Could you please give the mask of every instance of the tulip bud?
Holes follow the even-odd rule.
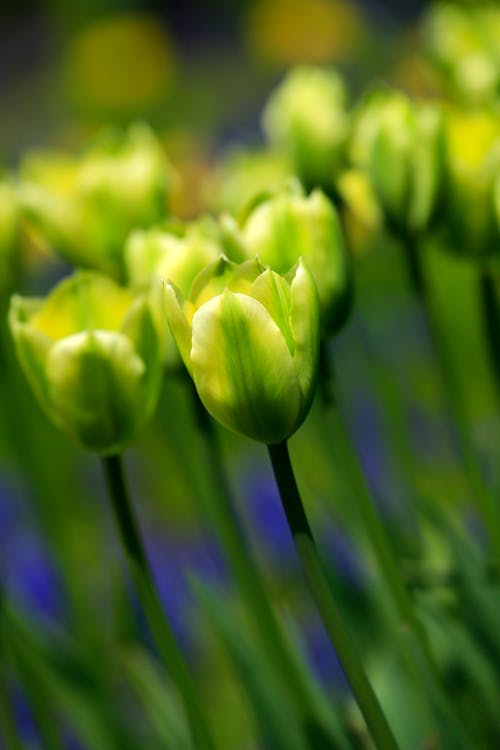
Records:
[[[333,204],[319,189],[306,196],[292,187],[258,204],[247,218],[241,230],[243,245],[248,258],[258,255],[260,259],[278,273],[284,273],[301,257],[314,278],[319,293],[321,326],[323,335],[331,335],[343,325],[349,312],[352,294],[352,283],[349,260],[337,211]]]
[[[126,244],[124,255],[127,277],[134,288],[143,291],[148,288],[153,280],[169,279],[179,288],[183,295],[188,296],[194,278],[205,266],[219,258],[223,249],[218,239],[218,228],[212,226],[208,219],[185,226],[179,226],[176,232],[174,227],[155,227],[149,230],[136,230],[130,236]],[[166,367],[171,370],[176,368],[180,363],[177,347],[165,322],[161,285],[153,285],[153,308],[158,331],[162,341],[162,350]]]
[[[354,161],[367,170],[376,194],[388,222],[399,233],[419,232],[427,228],[436,213],[442,189],[443,167],[443,133],[442,116],[436,107],[429,105],[414,105],[401,94],[387,92],[370,98],[360,114],[352,147]]]
[[[168,320],[185,364],[193,379],[201,400],[209,412],[228,429],[268,444],[278,443],[293,435],[305,418],[312,402],[317,376],[319,337],[319,311],[316,288],[313,279],[301,260],[283,277],[254,259],[238,265],[222,258],[202,271],[194,280],[189,301],[170,282],[165,285],[165,301]]]
[[[18,239],[19,221],[19,215],[17,199],[13,185],[9,180],[0,178],[0,295],[6,292],[13,282],[14,268],[16,261],[16,244]]]
[[[453,3],[442,3],[433,7],[425,22],[423,38],[429,54],[444,75],[445,82],[455,95],[469,103],[491,102],[497,96],[500,84],[500,70],[498,53],[500,33],[500,9],[496,3],[469,3],[466,7]]]
[[[333,189],[336,176],[344,160],[350,124],[345,106],[346,94],[343,82],[335,71],[311,67],[300,67],[291,71],[279,87],[272,93],[263,113],[263,127],[271,143],[286,153],[297,176],[309,188],[319,186],[328,191]]]
[[[446,220],[445,228],[449,235],[450,245],[455,251],[481,256],[497,253],[500,242],[499,224],[496,217],[495,202],[495,180],[500,171],[500,123],[497,114],[488,110],[460,112],[456,110],[451,110],[447,113],[445,150],[446,160],[446,185],[443,216]]]
[[[40,404],[52,421],[86,448],[104,454],[117,453],[136,433],[153,411],[158,396],[161,374],[158,339],[148,300],[144,297],[134,299],[130,292],[118,286],[109,279],[93,272],[80,271],[59,283],[46,299],[25,298],[15,295],[11,301],[9,320],[19,360]]]
[[[20,193],[21,203],[26,217],[55,250],[63,255],[73,264],[97,269],[118,277],[122,274],[122,253],[125,240],[132,228],[149,226],[165,215],[169,168],[162,150],[154,135],[145,125],[135,125],[125,136],[96,144],[78,159],[58,154],[31,155],[22,164]]]
[[[286,157],[281,151],[269,150],[256,150],[238,149],[232,151],[224,158],[216,171],[214,181],[207,199],[211,207],[236,215],[252,200],[254,196],[265,191],[274,191],[280,188],[290,176],[290,166]]]

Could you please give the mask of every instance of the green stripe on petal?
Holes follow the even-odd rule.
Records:
[[[194,315],[191,357],[194,379],[200,397],[208,411],[227,428],[265,443],[278,443],[294,432],[300,405],[300,391],[293,361],[282,333],[263,305],[254,298],[228,291],[202,306]]]
[[[57,342],[51,349],[47,361],[47,376],[51,389],[51,400],[60,425],[86,448],[103,453],[111,453],[120,450],[147,418],[147,393],[143,383],[145,368],[144,362],[137,355],[129,338],[123,334],[105,331],[77,333]]]
[[[290,309],[291,305],[290,286],[286,279],[268,268],[264,272],[260,274],[253,284],[249,293],[253,297],[262,303],[280,329],[284,337],[291,355],[293,356],[295,348],[295,344],[290,325]]]

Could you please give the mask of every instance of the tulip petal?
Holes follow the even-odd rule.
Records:
[[[103,453],[117,452],[132,436],[149,415],[147,393],[143,381],[146,368],[141,358],[136,354],[129,338],[123,334],[105,331],[79,332],[52,345],[47,361],[47,377],[50,384],[51,398],[59,425],[85,447]]]
[[[162,356],[165,345],[165,331],[170,335],[167,324],[162,315],[161,324],[154,320],[153,301],[144,296],[135,300],[125,318],[122,331],[132,342],[134,350],[141,359],[148,364],[144,379],[144,386],[147,390],[149,395],[148,400],[152,404],[156,403],[162,376]],[[155,284],[154,291],[159,289]]]
[[[258,276],[251,288],[249,294],[263,304],[273,319],[280,329],[284,337],[291,355],[293,356],[295,347],[294,340],[290,325],[290,308],[291,304],[290,293],[290,286],[286,279],[268,268]]]
[[[63,280],[45,300],[36,314],[31,319],[32,325],[53,339],[61,339],[84,329],[96,329],[119,330],[123,319],[133,299],[129,291],[120,287],[110,279],[90,271],[79,271]]]
[[[193,316],[193,334],[191,356],[194,380],[200,397],[208,411],[229,429],[265,443],[277,443],[290,436],[294,431],[300,404],[300,390],[292,358],[282,333],[263,305],[252,297],[229,291],[225,291],[202,306]]]
[[[9,322],[15,345],[17,355],[29,382],[40,404],[47,414],[52,417],[52,412],[48,390],[48,384],[46,374],[46,362],[49,349],[53,342],[47,335],[33,327],[29,321],[32,315],[36,313],[42,304],[42,300],[24,298],[18,295],[14,295],[11,300],[9,314]]]
[[[164,287],[164,305],[167,318],[172,334],[177,344],[180,354],[189,373],[192,375],[192,368],[190,359],[191,343],[192,336],[191,327],[184,311],[184,301],[180,292],[174,285],[167,281]]]

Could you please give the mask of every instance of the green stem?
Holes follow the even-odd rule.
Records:
[[[490,363],[493,374],[496,387],[500,396],[500,312],[495,281],[490,269],[486,265],[481,269],[479,278],[480,292],[483,321]]]
[[[454,421],[457,431],[459,452],[463,463],[469,485],[476,500],[490,543],[491,551],[496,562],[500,562],[500,530],[499,515],[496,500],[486,485],[479,466],[473,445],[470,440],[468,420],[461,391],[435,309],[425,276],[425,270],[419,250],[417,238],[411,235],[403,237],[405,243],[407,263],[412,286],[422,308],[442,387],[448,410]],[[419,284],[415,282],[415,273],[420,280]]]
[[[298,489],[290,461],[287,442],[276,445],[268,445],[268,450],[287,519],[305,575],[331,641],[335,649],[375,744],[379,750],[397,750],[398,746],[376,696],[367,678],[357,654],[356,648],[352,642],[340,616],[319,557]]]
[[[166,668],[170,673],[183,698],[196,747],[208,750],[214,747],[210,731],[198,698],[192,679],[164,611],[154,584],[152,573],[146,556],[127,490],[120,454],[102,458],[115,519],[129,566],[130,571],[161,658]]]
[[[198,423],[203,434],[207,458],[207,465],[212,475],[214,485],[219,490],[216,498],[210,492],[206,493],[210,518],[214,525],[235,576],[260,643],[269,664],[273,665],[280,678],[284,689],[290,697],[296,709],[304,714],[304,724],[306,736],[314,733],[315,738],[322,737],[325,743],[334,730],[330,721],[320,713],[309,688],[304,674],[292,653],[270,603],[264,582],[254,561],[244,533],[234,508],[224,468],[213,420],[205,409],[193,387],[192,391]]]
[[[8,693],[6,675],[6,667],[4,655],[5,647],[5,638],[3,630],[5,626],[3,622],[3,611],[2,603],[3,591],[0,590],[0,672],[0,738],[3,738],[6,746],[6,750],[23,750],[22,743],[17,731],[16,721]]]

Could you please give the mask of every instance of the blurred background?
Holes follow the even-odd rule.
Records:
[[[388,0],[192,0],[180,3],[113,0],[2,0],[0,11],[0,168],[15,174],[28,151],[51,149],[78,154],[103,132],[144,121],[154,129],[172,167],[169,213],[187,221],[207,212],[234,211],[258,191],[280,183],[291,171],[280,154],[267,154],[261,114],[269,96],[290,68],[302,63],[333,67],[345,78],[349,111],[373,87],[393,86],[419,101],[437,100],[471,109],[490,105],[498,118],[500,23],[464,21],[457,10],[495,9],[496,3],[441,3]],[[451,417],[422,310],[410,289],[399,243],[362,202],[360,216],[348,206],[346,223],[355,264],[355,306],[348,324],[330,345],[339,407],[400,567],[436,650],[446,690],[467,724],[473,748],[500,748],[500,666],[498,574],[485,552],[487,538],[464,467],[460,429],[467,431],[482,481],[497,498],[500,487],[498,391],[479,299],[478,264],[440,236],[430,238],[429,274],[463,420],[459,430]],[[2,369],[0,456],[0,592],[9,609],[9,650],[0,651],[1,685],[25,748],[191,748],[176,693],[158,669],[157,655],[125,571],[109,513],[101,470],[94,456],[79,451],[49,425],[13,361]],[[268,675],[235,579],[202,496],[218,495],[189,394],[180,378],[166,381],[157,415],[126,456],[134,500],[165,609],[194,674],[221,749],[292,747],[284,729],[273,732],[273,715],[288,720],[286,703]],[[334,589],[403,750],[456,747],[456,726],[445,741],[437,734],[421,664],[412,662],[356,512],[344,458],[317,405],[290,445],[299,481]],[[252,555],[320,712],[331,710],[332,747],[353,749],[371,747],[343,674],[307,594],[263,447],[217,430],[230,489]],[[16,291],[44,293],[69,269],[68,263],[29,241]],[[2,311],[12,289],[4,285]],[[0,747],[8,745],[0,722]]]

